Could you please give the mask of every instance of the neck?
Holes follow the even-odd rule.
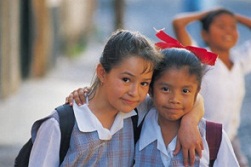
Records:
[[[159,117],[159,118],[158,122],[161,129],[162,136],[164,140],[166,146],[167,145],[173,140],[173,138],[177,135],[180,125],[180,120],[174,121],[165,120]]]
[[[94,97],[90,100],[89,104],[89,108],[98,119],[100,121],[104,128],[110,129],[113,123],[118,112],[118,110],[117,110],[110,105],[106,100],[106,96],[104,96],[102,92],[97,90],[97,91]]]
[[[212,49],[211,48],[212,52],[217,53],[219,57],[218,57],[225,65],[230,71],[233,65],[233,63],[230,58],[230,50],[222,50]]]

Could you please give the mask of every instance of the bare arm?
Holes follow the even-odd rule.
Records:
[[[240,14],[235,14],[237,21],[250,29],[251,29],[251,18],[244,16]]]
[[[174,18],[172,23],[173,25],[173,29],[177,39],[184,45],[186,46],[188,45],[192,45],[192,39],[186,28],[187,28],[188,25],[193,22],[198,21],[203,17],[205,17],[203,16],[209,12],[207,11],[203,12],[199,12],[183,13],[178,15]]]
[[[198,128],[198,124],[204,114],[204,102],[203,97],[199,94],[198,94],[196,102],[192,111],[187,114],[182,118],[181,125],[180,129],[178,133],[178,139],[176,147],[174,154],[177,154],[181,148],[182,146],[182,150],[184,159],[184,165],[188,165],[188,161],[192,165],[195,160],[195,156],[196,152],[201,158],[203,147],[201,136]]]

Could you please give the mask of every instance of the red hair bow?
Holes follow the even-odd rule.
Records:
[[[172,47],[179,48],[183,48],[188,50],[195,54],[198,58],[203,64],[212,65],[214,65],[217,58],[218,57],[217,54],[216,54],[212,52],[208,52],[206,49],[197,47],[189,46],[183,46],[180,42],[173,38],[167,35],[163,30],[159,30],[158,32],[157,30],[156,36],[164,42],[158,42],[154,44],[161,49],[170,48],[174,48]]]

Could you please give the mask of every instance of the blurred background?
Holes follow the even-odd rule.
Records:
[[[174,36],[171,23],[173,16],[181,12],[203,10],[221,6],[248,16],[251,17],[251,0],[157,0],[47,0],[0,0],[0,167],[13,166],[14,159],[21,146],[27,141],[30,136],[30,129],[33,122],[37,119],[46,116],[57,106],[64,103],[65,98],[70,92],[79,87],[87,86],[91,80],[96,63],[102,51],[104,45],[107,39],[114,30],[121,28],[138,31],[155,41],[155,33],[153,27],[160,29],[164,28],[167,33]],[[242,148],[248,157],[251,165],[251,116],[250,112],[251,104],[251,75],[246,77],[246,86],[247,92],[243,105],[241,126],[239,132],[242,144]],[[238,44],[251,38],[251,31],[245,27],[239,26],[240,38]],[[197,41],[202,42],[198,33],[200,26],[195,23],[190,31]]]

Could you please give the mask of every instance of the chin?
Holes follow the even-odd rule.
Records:
[[[133,108],[126,108],[118,110],[124,113],[128,113],[132,111],[133,110],[135,109]]]

